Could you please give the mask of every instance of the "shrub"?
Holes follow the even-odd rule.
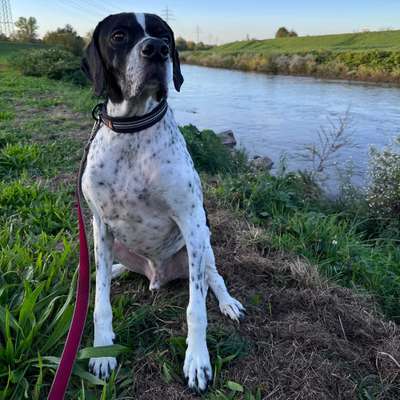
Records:
[[[77,56],[81,56],[83,52],[84,46],[84,39],[78,35],[71,25],[67,24],[64,28],[59,28],[55,31],[47,32],[43,39],[43,43],[50,45],[59,45],[72,53]]]
[[[211,130],[207,130],[199,131],[194,125],[189,125],[181,128],[182,133],[184,136],[190,153],[195,164],[195,168],[200,171],[212,174],[231,172],[235,172],[247,169],[247,160],[245,155],[241,152],[237,152],[231,153],[222,143],[218,136]]]
[[[297,54],[272,52],[268,54],[257,48],[252,48],[251,51],[219,52],[213,50],[204,52],[184,52],[181,56],[182,62],[207,66],[233,69],[257,71],[274,74],[307,74],[330,78],[353,79],[380,82],[400,82],[400,51],[347,51],[341,52],[327,51],[305,51]]]
[[[370,157],[370,181],[368,187],[368,201],[372,213],[380,217],[392,219],[400,217],[400,154],[396,148],[400,143],[400,137],[394,144],[385,148],[381,151],[375,148],[371,148]]]
[[[290,34],[289,30],[285,27],[280,27],[277,31],[275,35],[275,38],[280,38],[289,37],[290,35]]]
[[[32,76],[44,76],[53,79],[69,81],[78,84],[83,85],[87,82],[86,78],[80,69],[80,59],[67,51],[54,48],[56,49],[36,49],[23,52],[13,60],[13,65],[25,75]]]

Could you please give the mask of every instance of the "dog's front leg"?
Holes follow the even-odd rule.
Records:
[[[184,364],[184,374],[188,381],[189,387],[199,392],[205,391],[212,378],[212,370],[206,340],[207,317],[206,306],[207,285],[205,272],[207,251],[210,245],[210,234],[206,222],[204,210],[201,205],[196,207],[193,205],[190,213],[180,216],[177,221],[185,240],[189,261],[189,303],[187,309],[187,322],[188,328],[187,347]]]
[[[113,237],[107,226],[103,223],[98,215],[94,214],[93,221],[93,227],[95,254],[96,270],[96,285],[94,315],[94,346],[103,346],[112,345],[115,336],[112,327],[112,310],[110,300],[111,273],[113,258],[112,250],[113,244]],[[99,377],[107,378],[112,370],[116,367],[118,361],[113,357],[104,357],[100,358],[91,358],[89,364],[90,369]]]

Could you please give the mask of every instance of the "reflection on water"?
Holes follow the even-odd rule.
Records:
[[[367,84],[320,80],[312,78],[268,75],[184,65],[182,69],[185,80],[180,93],[171,90],[171,103],[179,124],[193,124],[201,128],[210,128],[217,131],[232,129],[241,145],[251,154],[267,155],[277,162],[283,151],[288,154],[289,168],[300,168],[304,166],[304,162],[294,156],[305,144],[316,143],[318,139],[318,132],[321,127],[329,127],[329,119],[334,121],[343,116],[349,110],[350,131],[356,148],[347,148],[340,153],[339,160],[340,164],[352,157],[356,168],[365,173],[369,145],[383,146],[400,133],[400,89],[395,87],[383,87]]]

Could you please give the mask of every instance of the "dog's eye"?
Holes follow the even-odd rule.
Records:
[[[125,32],[121,31],[116,31],[118,32],[114,32],[111,37],[113,41],[117,42],[121,42],[124,41],[125,37],[126,37]]]

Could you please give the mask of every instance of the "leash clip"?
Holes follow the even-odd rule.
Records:
[[[99,122],[101,118],[100,117],[101,112],[103,107],[104,107],[104,103],[99,103],[93,108],[92,113],[92,117],[95,121]]]

